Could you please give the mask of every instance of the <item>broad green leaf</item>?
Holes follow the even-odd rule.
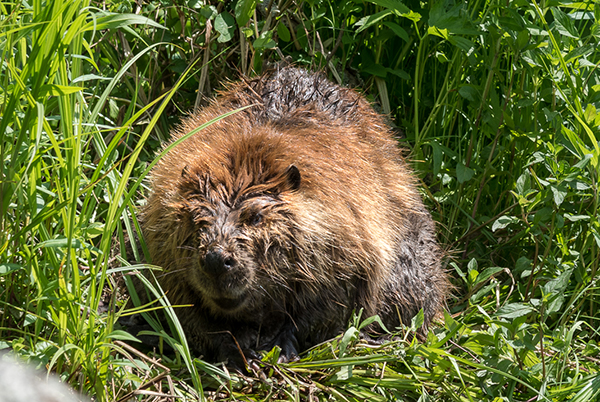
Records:
[[[272,38],[272,31],[266,31],[261,34],[260,37],[253,42],[253,46],[256,50],[269,49],[276,47],[277,45],[275,42]]]
[[[461,35],[477,35],[479,32],[474,26],[471,20],[466,12],[464,4],[460,3],[454,6],[449,7],[447,2],[438,1],[433,3],[433,6],[429,14],[428,26],[443,34],[441,36],[447,39],[450,34]],[[431,30],[430,33],[434,34]]]
[[[565,198],[567,195],[567,191],[561,186],[556,186],[552,185],[551,188],[554,197],[554,201],[557,206],[560,206],[563,202]]]
[[[595,51],[595,46],[593,45],[582,45],[584,46],[577,47],[572,50],[564,57],[565,59],[565,63],[568,63],[574,61],[578,61],[582,58],[591,54]]]
[[[398,69],[386,68],[386,72],[394,75],[404,80],[409,80],[412,78],[411,77],[408,73],[401,69]]]
[[[24,326],[26,326],[30,325],[34,323],[38,320],[38,317],[32,314],[28,313],[27,313],[24,318]]]
[[[362,67],[362,71],[368,74],[376,76],[382,78],[386,78],[387,74],[387,69],[381,65],[380,64],[370,63],[371,64],[367,64]]]
[[[24,267],[20,266],[22,265],[11,263],[3,263],[1,264],[0,265],[0,276],[2,276],[8,274],[8,273],[16,271]]]
[[[504,268],[500,267],[488,267],[483,270],[478,276],[474,284],[477,284],[483,282],[487,280],[495,274],[504,270]]]
[[[216,16],[215,21],[215,30],[220,34],[216,41],[223,43],[230,41],[234,37],[235,31],[235,19],[227,12],[225,11]]]
[[[235,7],[235,16],[238,26],[243,27],[248,23],[253,14],[257,4],[257,0],[239,0]]]
[[[598,120],[598,115],[596,107],[592,104],[588,104],[585,110],[584,115],[583,117],[587,124],[595,125],[597,120]]]
[[[399,15],[407,14],[413,12],[399,0],[366,0],[366,1],[380,6],[390,10],[393,10]]]
[[[358,329],[361,330],[368,326],[369,325],[375,322],[379,325],[384,332],[389,333],[390,331],[388,330],[379,316],[380,315],[375,315],[370,317],[369,317],[360,323]]]
[[[516,185],[517,194],[522,195],[526,195],[526,194],[531,188],[531,176],[528,170],[525,170],[523,174],[521,174],[517,180]]]
[[[459,183],[464,183],[468,181],[472,178],[474,174],[474,170],[470,168],[465,166],[462,162],[458,162],[457,166],[456,167],[456,175]]]
[[[467,267],[468,270],[471,271],[475,270],[475,272],[478,268],[478,264],[477,259],[474,258],[470,258],[472,259],[468,262]]]
[[[495,315],[499,317],[505,318],[512,319],[527,315],[536,310],[532,306],[522,303],[512,303],[506,305],[502,307],[497,311]]]
[[[494,232],[497,230],[506,228],[508,225],[514,222],[516,222],[519,220],[515,217],[509,216],[502,216],[495,220],[492,226],[492,232]]]
[[[461,36],[452,35],[449,38],[450,43],[456,46],[466,53],[471,53],[475,47],[475,43],[472,41]]]
[[[532,261],[529,258],[525,257],[521,257],[516,261],[514,271],[518,272],[525,273],[531,272]]]
[[[549,207],[543,207],[545,208],[540,208],[534,215],[534,219],[532,223],[537,224],[541,222],[545,222],[551,219],[553,211],[553,209]]]
[[[461,96],[466,99],[473,102],[479,102],[481,95],[478,89],[474,86],[470,84],[465,84],[460,87],[458,91]]]
[[[442,150],[438,141],[434,140],[429,143],[432,148],[433,158],[433,176],[437,176],[441,168],[442,164]]]
[[[384,20],[383,25],[389,28],[399,37],[403,39],[403,40],[407,42],[409,41],[409,37],[407,31],[396,23],[389,21],[385,21]]]
[[[568,269],[560,274],[558,277],[547,282],[542,288],[545,294],[549,294],[553,293],[562,292],[568,286],[571,275],[573,271],[572,269]]]
[[[584,169],[591,160],[593,156],[592,154],[585,154],[582,159],[582,160],[575,164],[573,167],[579,169]]]
[[[442,29],[435,26],[430,26],[428,29],[428,34],[438,36],[446,40],[450,39],[450,34],[449,32],[446,28],[442,28]]]
[[[576,29],[571,18],[557,7],[552,7],[551,11],[555,19],[554,25],[557,30],[561,35],[569,37],[576,39],[579,39],[579,34]]]
[[[583,221],[581,220],[587,221],[591,219],[589,215],[572,215],[567,213],[565,216],[566,219],[572,222]]]
[[[421,14],[411,11],[407,12],[409,13],[403,13],[401,16],[406,18],[414,22],[414,23],[418,23],[419,22],[421,18]]]
[[[470,269],[468,272],[467,276],[468,282],[471,285],[473,285],[476,281],[479,274],[479,272],[475,269]]]
[[[357,34],[363,31],[373,25],[377,23],[388,15],[392,14],[392,10],[383,10],[381,12],[361,18],[354,26],[358,28],[355,33]]]
[[[482,298],[487,295],[492,291],[498,286],[496,282],[491,282],[486,285],[482,286],[478,291],[473,294],[470,298],[471,303],[475,304],[479,303]]]
[[[359,334],[359,330],[358,329],[354,327],[350,327],[343,335],[339,345],[339,357],[343,357],[347,348],[351,342],[357,338]]]
[[[424,322],[424,310],[421,308],[417,314],[411,319],[411,329],[415,330],[415,331],[419,329],[423,326]]]
[[[528,43],[530,38],[530,34],[527,30],[523,29],[524,30],[520,30],[517,36],[516,45],[518,50],[521,50],[526,47]]]
[[[291,39],[291,35],[289,30],[285,24],[281,21],[280,21],[277,26],[277,30],[278,36],[282,41],[289,42]]]
[[[565,298],[563,293],[553,293],[553,294],[546,298],[547,305],[544,311],[545,316],[546,315],[551,314],[558,312],[561,308],[564,302]]]
[[[218,11],[216,7],[212,5],[202,5],[203,2],[198,1],[198,4],[203,6],[202,7],[200,12],[206,19],[210,19],[210,20],[214,19],[218,15]]]

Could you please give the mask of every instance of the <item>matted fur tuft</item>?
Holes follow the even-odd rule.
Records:
[[[206,122],[241,106],[256,105],[203,129],[167,153],[151,172],[152,190],[142,216],[143,233],[154,263],[166,269],[159,279],[172,304],[194,304],[176,310],[192,347],[210,360],[239,359],[238,344],[244,352],[281,345],[284,358],[292,358],[297,352],[341,333],[353,311],[364,307],[364,316],[379,314],[389,329],[409,321],[422,307],[426,326],[441,310],[450,285],[439,263],[441,253],[435,239],[434,224],[423,205],[410,172],[384,119],[358,93],[331,83],[320,75],[293,68],[284,68],[255,79],[234,84],[206,108],[186,119],[172,137],[176,139]]]

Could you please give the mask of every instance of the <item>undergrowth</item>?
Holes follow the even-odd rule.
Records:
[[[0,319],[0,348],[59,375],[68,384],[97,400],[203,400],[324,400],[589,401],[600,396],[599,293],[597,278],[599,259],[598,179],[600,151],[600,50],[600,9],[595,1],[441,1],[355,0],[347,2],[320,1],[153,1],[147,2],[33,1],[0,2]],[[276,364],[278,350],[265,352],[261,369],[248,378],[202,361],[191,353],[177,324],[159,333],[174,352],[141,352],[131,335],[118,328],[117,318],[156,307],[126,308],[117,279],[152,266],[131,266],[115,249],[139,229],[136,216],[146,190],[144,179],[169,131],[185,113],[205,104],[225,80],[258,73],[283,60],[324,72],[335,82],[360,89],[395,125],[408,159],[421,179],[423,195],[436,221],[456,288],[443,321],[420,343],[410,335],[420,323],[400,330],[394,340],[378,345],[360,338],[359,331],[367,317],[356,317],[340,337],[306,352],[298,363]],[[167,314],[174,316],[164,297]]]

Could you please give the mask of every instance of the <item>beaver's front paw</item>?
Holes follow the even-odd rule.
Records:
[[[277,363],[285,363],[298,360],[299,359],[298,346],[298,342],[295,333],[295,331],[290,328],[283,328],[275,337],[269,345],[271,350],[275,346],[279,346],[281,350]]]

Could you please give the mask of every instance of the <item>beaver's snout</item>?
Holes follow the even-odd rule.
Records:
[[[229,272],[234,269],[237,265],[236,259],[231,256],[223,251],[219,249],[212,249],[207,252],[204,258],[204,262],[203,266],[206,273],[214,277],[218,277]]]

